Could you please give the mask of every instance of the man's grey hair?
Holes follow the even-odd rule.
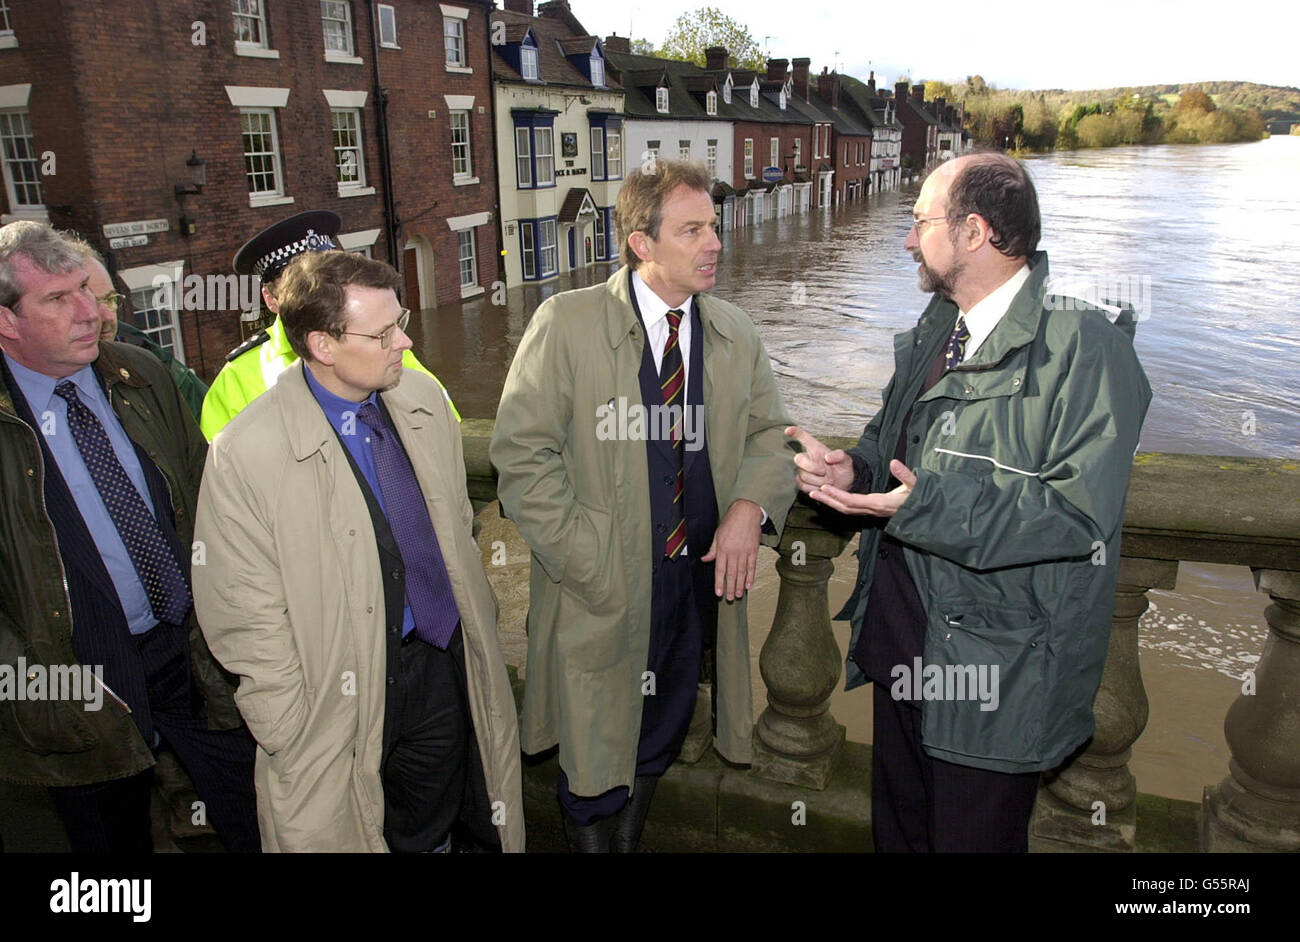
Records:
[[[84,254],[71,246],[65,236],[47,224],[24,220],[10,223],[0,227],[0,306],[11,308],[20,300],[24,290],[15,271],[15,261],[21,257],[30,265],[50,273],[62,274],[82,266]]]
[[[93,260],[108,269],[103,255],[81,235],[71,230],[65,230],[59,234],[70,248],[84,260]]]

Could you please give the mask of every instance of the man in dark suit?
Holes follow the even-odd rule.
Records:
[[[20,221],[0,228],[0,496],[7,522],[0,544],[0,669],[29,677],[84,676],[80,690],[47,688],[43,697],[0,701],[0,775],[13,782],[47,785],[75,852],[148,852],[152,846],[149,807],[154,749],[166,741],[189,771],[204,806],[194,811],[212,823],[228,850],[253,851],[259,847],[252,782],[253,743],[234,708],[231,683],[213,660],[196,628],[189,584],[192,528],[206,443],[164,366],[138,348],[99,340],[101,320],[81,257],[50,226]]]

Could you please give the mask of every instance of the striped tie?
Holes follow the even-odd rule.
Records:
[[[683,442],[683,430],[685,395],[685,368],[679,344],[679,329],[683,315],[681,310],[669,310],[666,315],[669,331],[663,354],[660,372],[661,388],[665,410],[676,407],[676,412],[668,412],[676,418],[671,432],[676,469],[676,483],[673,510],[668,522],[672,528],[666,540],[665,555],[670,559],[676,558],[685,545],[686,537],[683,502],[684,483]]]

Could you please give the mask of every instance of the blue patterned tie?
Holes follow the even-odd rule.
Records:
[[[964,359],[966,346],[970,338],[969,332],[965,323],[963,315],[959,314],[954,330],[948,341],[945,354],[945,369],[952,369],[959,365]]]
[[[371,429],[370,444],[387,517],[404,564],[406,601],[414,615],[416,637],[441,649],[446,649],[459,622],[459,613],[438,541],[423,495],[411,464],[395,432],[388,427],[375,403],[365,403],[358,410],[357,417]]]
[[[100,421],[80,400],[75,385],[69,380],[57,383],[54,392],[67,402],[67,423],[86,467],[124,544],[134,568],[145,589],[155,618],[168,624],[183,625],[192,605],[192,598],[184,574],[154,517],[122,466]]]

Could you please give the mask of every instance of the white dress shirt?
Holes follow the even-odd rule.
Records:
[[[1026,263],[1001,285],[972,307],[970,311],[962,313],[970,337],[965,347],[964,360],[969,360],[975,353],[1007,312],[1013,299],[1028,278],[1031,271]]]

